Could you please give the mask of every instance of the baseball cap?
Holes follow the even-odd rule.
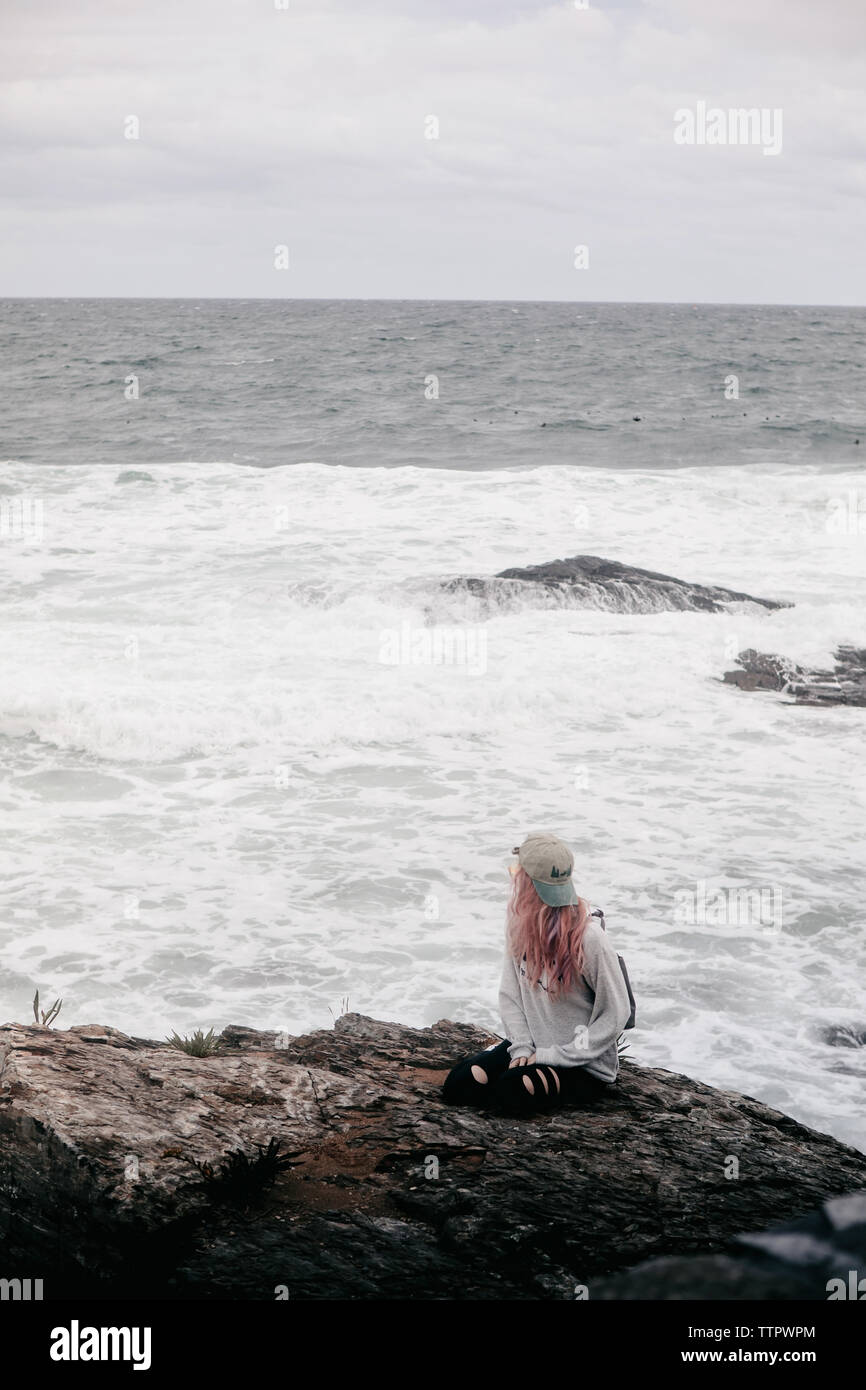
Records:
[[[579,900],[572,881],[574,858],[569,848],[561,839],[549,832],[535,832],[528,835],[514,851],[517,855],[521,866],[531,879],[540,898],[546,905],[553,906],[576,905]]]

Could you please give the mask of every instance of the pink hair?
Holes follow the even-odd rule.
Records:
[[[543,903],[527,873],[520,867],[513,878],[511,894],[507,910],[507,947],[517,961],[525,959],[527,977],[531,985],[537,985],[546,969],[548,980],[547,991],[552,997],[570,989],[583,964],[583,938],[589,918],[587,903],[582,899],[574,906],[551,907]]]

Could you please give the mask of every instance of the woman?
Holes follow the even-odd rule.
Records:
[[[514,1113],[545,1109],[563,1102],[584,1104],[601,1096],[616,1079],[619,1065],[618,1038],[630,1019],[631,1003],[620,963],[603,930],[573,887],[573,855],[563,841],[550,833],[534,833],[515,850],[516,859],[509,867],[513,883],[507,914],[506,947],[498,1001],[507,1038],[497,1046],[462,1061],[450,1073],[443,1086],[443,1098],[451,1104],[498,1105]]]

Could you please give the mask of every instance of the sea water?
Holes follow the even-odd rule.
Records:
[[[0,1018],[28,1021],[33,993],[64,1000],[57,1026],[99,1021],[145,1037],[235,1023],[294,1032],[330,1025],[342,1007],[421,1026],[448,1017],[495,1029],[507,878],[501,861],[528,830],[551,827],[574,846],[578,891],[605,910],[609,936],[628,964],[639,1007],[629,1055],[752,1096],[865,1149],[866,980],[864,710],[799,707],[774,692],[745,693],[720,681],[746,646],[826,667],[838,642],[866,643],[863,609],[866,493],[860,463],[862,314],[846,311],[605,306],[17,302],[2,305],[6,386],[0,503],[3,645],[0,685],[4,910],[0,923]],[[491,611],[443,581],[585,553],[793,604],[775,612],[738,604],[722,614],[543,607],[530,591]],[[747,893],[755,911],[688,912],[688,904],[735,902]]]

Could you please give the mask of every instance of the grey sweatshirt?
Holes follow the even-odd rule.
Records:
[[[618,958],[603,929],[590,919],[583,938],[584,961],[582,974],[573,982],[570,992],[551,999],[547,991],[548,978],[545,973],[536,987],[529,986],[524,962],[513,959],[506,950],[500,986],[499,1005],[511,1058],[528,1057],[534,1052],[537,1061],[565,1067],[584,1066],[590,1074],[609,1082],[617,1078],[619,1064],[617,1040],[630,1016],[630,1002]]]

